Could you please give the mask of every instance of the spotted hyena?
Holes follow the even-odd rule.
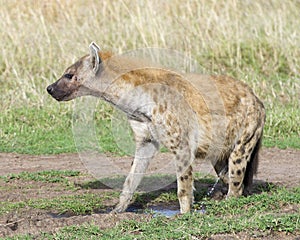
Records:
[[[131,170],[125,181],[119,203],[113,211],[122,212],[126,209],[147,168],[149,162],[154,156],[162,145],[169,149],[174,155],[177,173],[178,195],[181,213],[189,212],[193,201],[193,175],[192,164],[195,158],[209,158],[213,165],[216,172],[228,186],[227,197],[239,196],[248,191],[252,184],[258,165],[258,157],[265,119],[265,111],[262,103],[247,85],[228,76],[206,76],[193,74],[182,75],[170,70],[153,67],[148,67],[147,63],[122,56],[114,56],[110,53],[101,51],[95,43],[90,44],[90,54],[83,57],[66,69],[61,78],[47,87],[48,93],[58,101],[68,101],[80,96],[89,95],[101,98],[126,113],[135,136],[136,150]]]

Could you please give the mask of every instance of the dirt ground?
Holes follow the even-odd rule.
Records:
[[[129,212],[121,214],[102,213],[76,216],[66,216],[58,217],[45,211],[28,209],[23,209],[25,210],[13,212],[0,216],[0,237],[11,236],[27,233],[37,237],[40,232],[54,232],[64,226],[92,222],[103,229],[114,226],[124,219],[135,219],[141,221],[151,218],[151,215],[133,213]],[[284,150],[273,148],[271,149],[263,149],[260,156],[260,163],[258,173],[255,179],[256,182],[272,183],[276,185],[282,185],[287,187],[300,186],[300,150],[294,150],[290,149]],[[12,173],[17,173],[25,171],[29,172],[33,172],[45,170],[77,170],[89,173],[77,154],[65,154],[46,156],[41,156],[23,155],[11,153],[0,153],[0,176],[4,176]],[[38,181],[35,188],[29,189],[22,191],[22,183],[18,182],[20,189],[12,188],[9,190],[1,190],[0,201],[10,201],[14,202],[43,197],[51,198],[62,194],[56,191],[51,191],[51,184],[39,183]],[[253,239],[245,233],[238,233],[236,234],[225,234],[212,236],[210,239]],[[290,235],[285,235],[285,233],[268,233],[267,237],[261,236],[254,239],[300,239],[300,236]],[[165,164],[170,157],[166,152],[165,154],[160,154],[150,166],[150,171],[154,169],[163,168],[160,164]],[[110,160],[116,163],[118,167],[126,172],[129,169],[131,162],[130,158],[110,158]],[[196,169],[201,171],[206,174],[213,174],[213,170],[208,162],[197,163]],[[78,193],[87,191],[92,192],[107,191],[104,189],[82,189]],[[166,166],[166,171],[173,171],[171,167]],[[113,206],[117,203],[112,201],[109,205]],[[98,157],[97,162],[102,161]],[[90,162],[91,165],[96,158]],[[68,192],[64,192],[63,194],[68,194]]]

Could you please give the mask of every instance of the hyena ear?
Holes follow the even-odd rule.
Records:
[[[90,52],[90,58],[91,64],[93,68],[94,73],[96,74],[99,69],[100,65],[102,61],[99,55],[100,48],[96,43],[92,42],[89,46]]]

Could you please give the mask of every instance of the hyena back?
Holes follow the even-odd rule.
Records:
[[[174,155],[176,167],[179,200],[181,213],[189,212],[193,201],[193,173],[192,164],[195,158],[209,158],[212,163],[217,174],[228,186],[227,197],[238,196],[249,191],[253,181],[253,176],[256,172],[258,164],[258,157],[265,119],[265,112],[263,104],[246,84],[226,76],[207,76],[192,74],[184,76],[172,71],[159,68],[153,68],[145,63],[120,56],[113,56],[109,53],[103,52],[93,42],[90,46],[90,54],[83,57],[66,69],[61,78],[47,87],[47,91],[58,101],[67,101],[80,96],[89,95],[101,98],[126,113],[135,136],[136,148],[135,155],[130,172],[125,181],[119,203],[113,211],[120,212],[125,211],[148,166],[150,161],[158,151],[161,144],[167,147]]]

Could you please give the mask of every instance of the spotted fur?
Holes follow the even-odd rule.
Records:
[[[193,201],[193,173],[192,164],[195,158],[209,158],[219,176],[228,186],[227,197],[237,197],[250,190],[258,164],[258,157],[265,119],[265,111],[262,103],[247,85],[228,76],[208,76],[192,74],[182,75],[170,70],[150,67],[148,63],[121,56],[113,56],[109,53],[103,52],[94,44],[90,44],[90,54],[83,57],[66,69],[61,78],[47,88],[48,93],[58,101],[67,101],[80,96],[89,95],[101,98],[125,112],[135,135],[136,147],[135,157],[130,172],[125,181],[119,203],[114,210],[117,212],[125,211],[148,166],[149,162],[156,154],[161,144],[167,147],[174,155],[177,172],[178,194],[181,213],[189,212]]]

